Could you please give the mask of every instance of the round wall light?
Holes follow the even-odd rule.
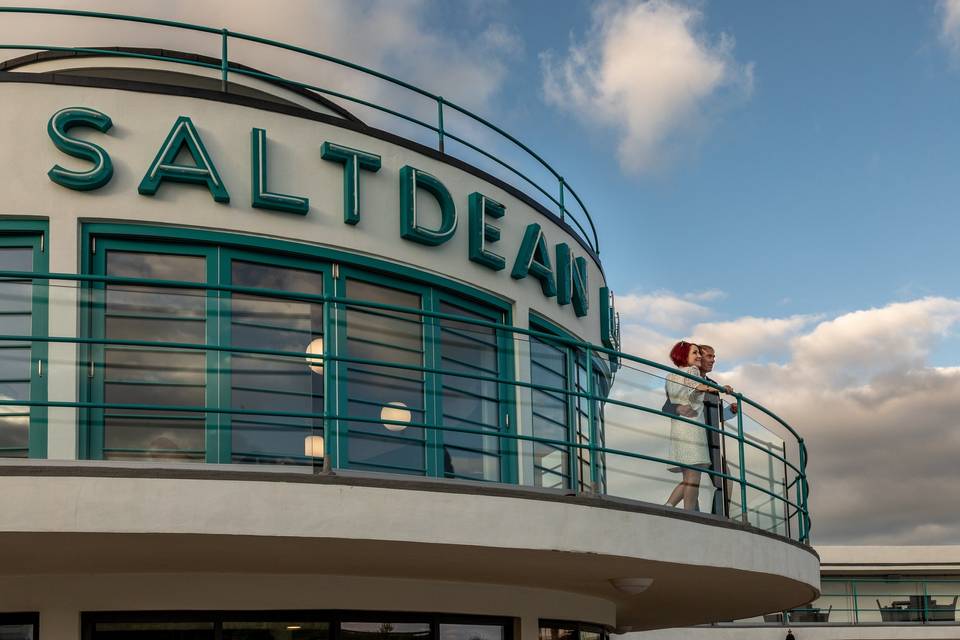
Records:
[[[324,437],[320,435],[310,435],[305,437],[304,442],[304,453],[305,457],[324,458]]]
[[[393,421],[384,423],[384,427],[388,430],[394,432],[401,432],[407,428],[407,424],[394,424],[397,423],[409,423],[412,419],[412,415],[406,404],[402,402],[397,401],[388,403],[382,407],[380,414],[380,419],[384,421]]]
[[[312,355],[305,357],[309,367],[314,373],[323,374],[323,367],[324,341],[322,337],[314,338],[308,345],[305,352]]]

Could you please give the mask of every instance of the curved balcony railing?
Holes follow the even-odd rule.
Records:
[[[50,15],[144,24],[212,35],[218,39],[220,58],[219,64],[173,55],[160,49],[158,53],[90,47],[62,46],[52,43],[0,44],[0,49],[57,52],[159,61],[219,71],[223,91],[228,91],[230,78],[241,76],[278,83],[311,91],[331,99],[369,110],[391,121],[412,126],[414,132],[427,132],[434,138],[436,147],[440,153],[454,156],[494,173],[553,213],[576,234],[595,255],[599,255],[599,241],[594,223],[581,198],[559,172],[537,153],[507,131],[465,108],[441,96],[389,75],[330,55],[258,36],[220,28],[152,18],[81,10],[19,7],[0,7],[0,13]],[[230,60],[229,53],[237,42],[262,45],[274,50],[294,53],[302,60],[333,65],[339,71],[357,74],[357,79],[369,79],[405,93],[390,107],[370,99],[313,83],[261,72]],[[323,75],[323,68],[309,70],[315,75]],[[350,80],[351,86],[364,84]],[[423,100],[431,106],[424,108]]]
[[[333,295],[160,279],[0,270],[4,286],[39,284],[50,296],[50,314],[81,315],[81,335],[0,334],[9,362],[3,369],[0,427],[40,421],[78,430],[82,458],[279,464],[333,473],[372,471],[425,475],[457,481],[488,481],[660,504],[679,481],[681,468],[701,471],[701,509],[808,544],[810,527],[805,442],[787,423],[755,401],[736,392],[737,417],[715,426],[664,412],[664,377],[675,374],[723,392],[717,385],[662,364],[555,333],[512,326],[466,313],[450,313]],[[671,460],[671,420],[695,425],[714,446],[717,455],[708,469]],[[38,373],[50,385],[73,384],[79,371],[80,395],[72,399],[37,397],[15,385]],[[9,355],[38,344],[51,354],[35,361]],[[206,331],[190,329],[192,308],[205,315]],[[302,348],[271,348],[277,331]],[[2,442],[8,455],[26,456],[26,451]],[[175,330],[159,329],[171,317],[180,323]],[[320,318],[314,328],[299,322],[304,317]],[[33,371],[19,371],[24,360]]]

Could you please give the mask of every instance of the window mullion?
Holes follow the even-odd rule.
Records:
[[[443,477],[445,469],[443,462],[443,433],[441,429],[443,420],[443,375],[433,372],[426,372],[424,376],[425,410],[425,423],[438,427],[426,429],[424,434],[426,451],[425,450],[426,475]],[[440,325],[437,317],[422,315],[424,342],[423,366],[432,369],[438,369],[442,366]],[[422,296],[422,305],[425,311],[433,313],[438,312],[440,307],[440,297],[436,289],[425,290]]]

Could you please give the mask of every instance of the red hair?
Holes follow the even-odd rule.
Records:
[[[680,341],[674,345],[670,352],[669,356],[676,367],[681,368],[687,367],[689,362],[689,355],[692,348],[697,345],[684,341]]]

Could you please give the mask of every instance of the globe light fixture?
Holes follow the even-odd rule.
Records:
[[[307,435],[304,440],[304,453],[305,457],[324,458],[324,437],[321,435]]]
[[[385,421],[402,422],[409,423],[412,419],[412,415],[406,404],[402,402],[396,401],[388,403],[382,407],[380,414],[380,419]],[[384,427],[388,430],[394,432],[401,432],[407,428],[407,424],[398,424],[385,422]]]
[[[324,342],[323,337],[319,337],[312,340],[307,346],[305,352],[312,355],[305,357],[309,367],[314,373],[323,374],[323,364]]]

